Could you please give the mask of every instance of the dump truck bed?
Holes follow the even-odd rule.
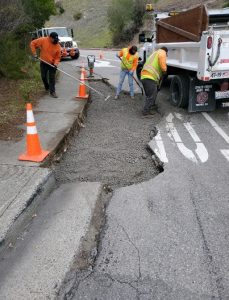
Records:
[[[228,23],[229,19],[229,9],[223,10],[215,10],[207,12],[205,5],[201,5],[188,11],[183,12],[178,15],[160,20],[157,23],[156,49],[165,46],[169,49],[167,63],[169,67],[180,69],[196,72],[198,79],[206,81],[213,79],[218,79],[229,78],[229,59],[228,55],[229,47],[229,27]]]

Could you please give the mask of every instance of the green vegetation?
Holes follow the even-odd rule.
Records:
[[[34,65],[29,62],[30,51],[28,47],[30,40],[30,32],[36,28],[44,25],[45,22],[51,14],[55,13],[55,5],[54,0],[11,0],[8,4],[0,5],[0,77],[5,77],[11,79],[23,79],[23,78],[31,80],[35,75],[35,70]],[[30,64],[30,73],[23,71],[27,68],[28,64]]]
[[[75,21],[77,21],[81,19],[83,15],[82,12],[78,12],[74,14],[73,17]]]
[[[65,9],[64,9],[62,1],[58,1],[55,3],[57,11],[59,11],[59,14],[63,14],[65,11]]]
[[[8,1],[0,1],[0,85],[1,89],[0,98],[0,139],[6,139],[10,136],[19,137],[22,133],[22,129],[14,128],[14,124],[21,124],[24,120],[24,104],[29,101],[34,102],[41,90],[41,82],[39,68],[39,64],[34,63],[30,58],[31,56],[29,45],[31,38],[30,32],[36,28],[44,25],[45,21],[49,18],[50,14],[55,13],[55,5],[54,0],[12,0]]]
[[[229,7],[229,1],[224,1],[224,5],[223,6],[224,8]]]
[[[138,31],[143,24],[143,19],[145,12],[145,7],[146,1],[138,0],[112,0],[111,6],[108,10],[109,27],[112,33],[112,37],[114,45],[124,42],[128,42],[132,40],[134,36]]]

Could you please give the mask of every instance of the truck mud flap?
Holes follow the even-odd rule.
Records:
[[[200,111],[201,112],[205,111],[206,112],[210,111],[214,111],[216,107],[215,94],[215,89],[213,84],[209,82],[207,82],[201,81],[196,78],[190,78],[189,100],[188,112],[196,112]]]

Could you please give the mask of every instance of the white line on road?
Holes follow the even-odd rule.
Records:
[[[153,143],[152,145],[153,141],[153,139],[149,144],[153,150],[154,152],[162,162],[167,163],[168,163],[168,159],[166,153],[163,141],[161,137],[160,131],[158,131],[158,133],[155,137],[156,147],[154,147]]]
[[[227,149],[223,149],[219,151],[221,151],[221,152],[227,160],[229,163],[229,150]]]
[[[229,145],[229,137],[226,133],[207,113],[203,112],[202,114],[205,118],[212,126],[220,135]]]
[[[206,148],[202,142],[201,141],[199,137],[192,126],[189,122],[185,123],[184,124],[184,125],[187,130],[196,144],[197,148],[196,147],[195,151],[199,158],[202,163],[205,163],[208,159],[208,152]]]

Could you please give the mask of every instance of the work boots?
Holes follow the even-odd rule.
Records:
[[[57,92],[50,92],[50,96],[54,98],[58,98],[57,94],[55,93]]]

